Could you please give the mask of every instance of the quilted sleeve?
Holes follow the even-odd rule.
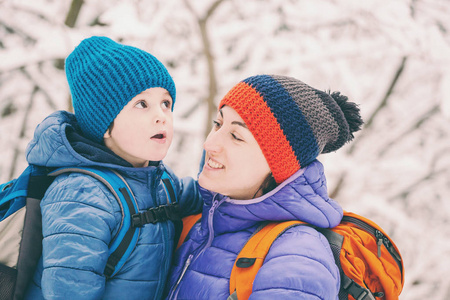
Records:
[[[253,286],[253,291],[249,299],[321,299],[325,300],[338,299],[338,295],[340,283],[339,270],[335,263],[329,244],[324,236],[312,228],[305,226],[296,226],[288,230],[275,240],[266,257],[263,265],[257,274]]]
[[[176,189],[177,197],[180,208],[181,216],[184,217],[190,215],[197,214],[201,212],[203,205],[203,201],[198,188],[197,181],[190,177],[179,178],[175,175],[171,169],[165,166],[166,170],[171,178],[173,179],[176,185]]]
[[[45,299],[97,299],[102,298],[105,286],[105,278],[103,274],[108,256],[108,248],[116,223],[114,212],[121,209],[103,185],[89,176],[74,173],[60,175],[50,187],[41,203],[43,234],[43,260],[42,291]]]
[[[183,217],[190,215],[201,213],[203,205],[203,201],[198,189],[197,182],[193,180],[193,179],[189,177],[185,177],[180,180],[181,184],[181,191],[179,197],[180,208],[182,216]]]

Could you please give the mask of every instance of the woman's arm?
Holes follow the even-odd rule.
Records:
[[[307,226],[296,226],[288,230],[275,240],[267,255],[264,263],[256,276],[253,286],[253,291],[249,299],[322,299],[326,300],[337,299],[340,285],[340,277],[338,268],[335,263],[329,244],[324,236],[312,228]]]

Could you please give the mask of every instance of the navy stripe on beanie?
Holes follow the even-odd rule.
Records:
[[[287,89],[286,89],[275,79],[271,76],[267,75],[262,75],[255,77],[250,77],[244,81],[260,93],[277,120],[283,132],[290,144],[301,166],[309,164],[313,160],[319,155],[319,148],[312,130],[305,118],[303,113],[293,100]]]
[[[281,183],[301,168],[305,167],[315,159],[319,154],[337,150],[353,138],[353,132],[360,130],[363,122],[360,116],[359,109],[355,103],[348,102],[346,97],[337,92],[331,94],[320,91],[292,77],[272,75],[256,75],[248,78],[239,83],[229,91],[219,104],[219,108],[227,105],[233,108],[242,118],[257,141],[267,161],[277,183]]]

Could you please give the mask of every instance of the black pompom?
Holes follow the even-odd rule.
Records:
[[[349,126],[350,136],[348,141],[350,141],[354,138],[353,133],[357,131],[361,130],[361,127],[364,123],[360,115],[360,110],[357,104],[348,101],[348,97],[344,95],[340,94],[340,92],[334,92],[329,95],[334,99],[341,109]]]

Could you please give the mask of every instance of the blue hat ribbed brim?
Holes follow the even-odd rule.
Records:
[[[175,85],[172,78],[162,63],[151,54],[137,48],[117,43],[106,37],[100,37],[94,36],[82,41],[67,58],[65,64],[65,70],[72,97],[72,102],[77,120],[84,135],[94,141],[101,142],[104,134],[110,125],[123,108],[133,97],[150,88],[159,87],[167,90],[175,103],[176,92]]]

